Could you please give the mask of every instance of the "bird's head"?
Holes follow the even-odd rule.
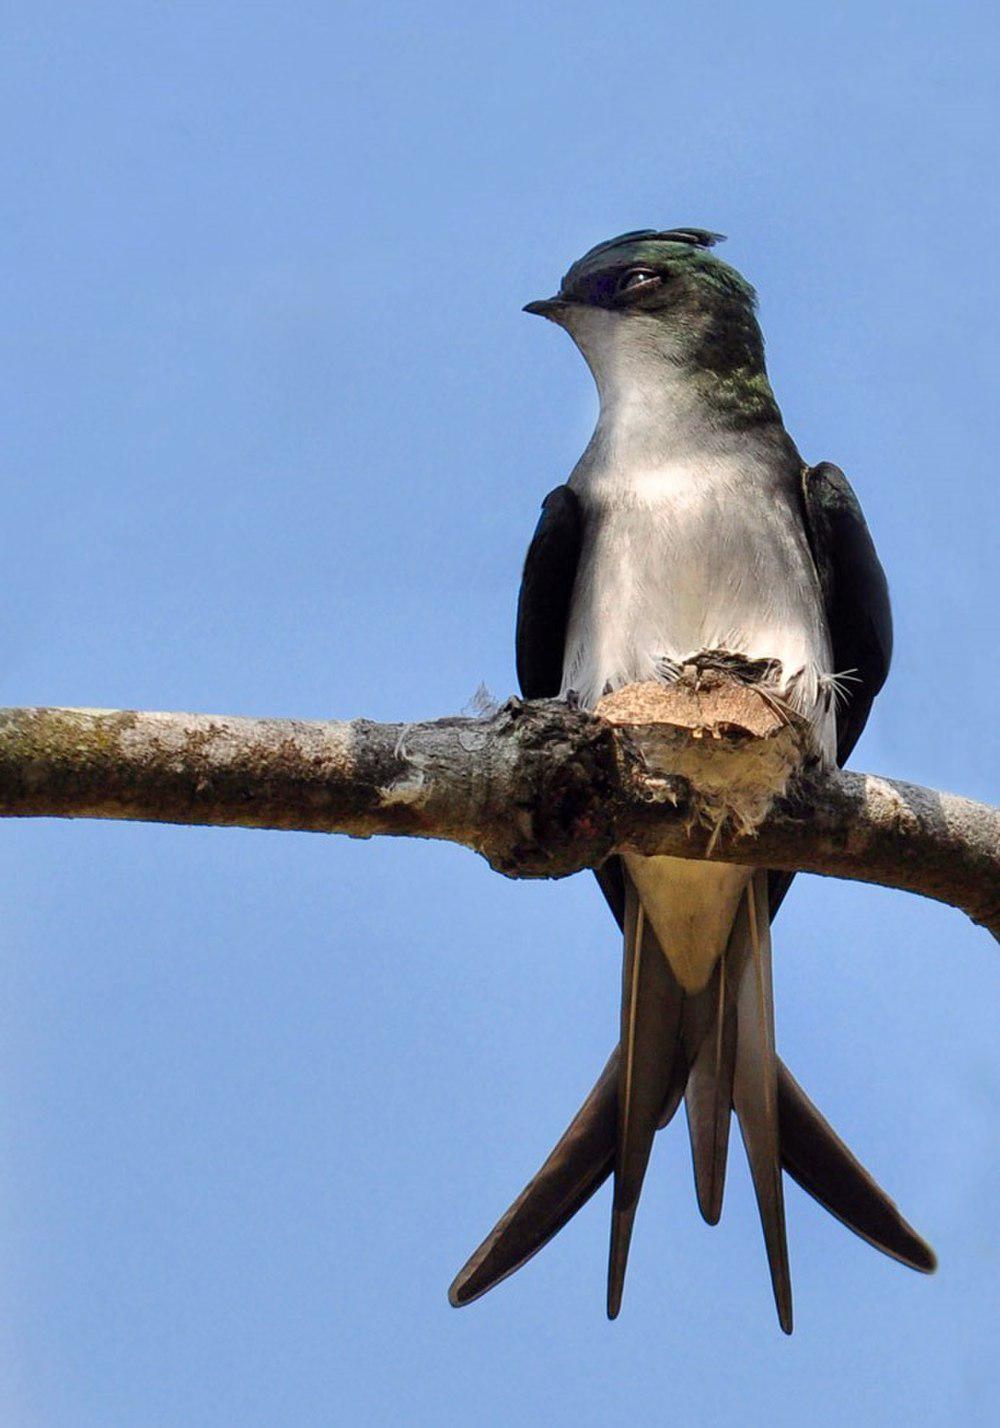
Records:
[[[527,304],[524,311],[546,317],[566,329],[580,348],[601,388],[627,374],[650,371],[665,361],[693,374],[748,381],[764,375],[763,341],[756,316],[756,296],[748,281],[710,251],[723,236],[691,227],[662,231],[650,229],[626,233],[595,246],[569,268],[555,296]]]

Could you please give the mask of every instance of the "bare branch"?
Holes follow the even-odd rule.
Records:
[[[1000,939],[1000,811],[956,796],[862,773],[822,771],[810,759],[803,723],[755,689],[727,687],[631,686],[589,714],[557,702],[509,702],[488,718],[453,718],[413,724],[327,723],[182,714],[40,708],[0,710],[0,815],[87,817],[344,833],[358,838],[381,834],[440,838],[469,846],[509,877],[559,877],[599,864],[616,850],[699,858],[851,878],[918,893],[957,906]]]

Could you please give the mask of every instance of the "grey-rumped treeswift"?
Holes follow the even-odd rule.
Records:
[[[808,720],[816,758],[841,765],[853,749],[887,673],[893,635],[886,581],[857,499],[841,470],[830,464],[807,466],[787,433],[767,377],[754,290],[712,251],[720,235],[685,228],[633,231],[595,246],[570,268],[555,296],[526,306],[569,332],[594,375],[601,403],[595,432],[568,481],[548,494],[524,567],[517,617],[517,668],[524,697],[573,697],[586,708],[628,682],[671,678],[691,663],[733,660],[758,668],[771,694]],[[749,1160],[781,1328],[792,1329],[792,1300],[785,1228],[783,1169],[854,1232],[906,1265],[930,1272],[935,1256],[816,1109],[774,1051],[770,923],[792,879],[788,874],[692,860],[624,855],[597,869],[598,882],[625,938],[620,1041],[593,1089],[547,1161],[457,1276],[449,1293],[456,1306],[475,1299],[525,1262],[563,1226],[609,1176],[614,1176],[607,1313],[618,1314],[634,1217],[654,1137],[685,1101],[700,1212],[713,1225],[721,1214],[731,1114],[734,1110]]]

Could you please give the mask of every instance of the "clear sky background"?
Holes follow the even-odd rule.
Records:
[[[795,5],[331,3],[29,3],[2,6],[3,702],[412,720],[460,711],[482,681],[499,698],[513,690],[512,625],[520,565],[542,496],[571,469],[596,413],[589,376],[564,334],[520,314],[590,244],[632,226],[698,224],[730,234],[724,254],[759,287],[773,385],[803,454],[841,463],[858,489],[891,581],[898,629],[895,669],[855,759],[862,768],[997,799],[996,431],[999,368],[998,19],[988,3]],[[940,1254],[939,1274],[924,1279],[878,1256],[790,1186],[788,1213],[798,1329],[788,1342],[777,1329],[742,1149],[734,1140],[724,1223],[712,1232],[697,1217],[682,1123],[659,1138],[639,1219],[622,1318],[605,1322],[606,1190],[527,1269],[466,1311],[446,1305],[450,1277],[536,1166],[589,1086],[616,1036],[619,944],[591,879],[535,886],[501,880],[471,853],[438,844],[84,822],[0,825],[0,1421],[15,1428],[400,1424],[874,1424],[995,1422],[1000,1299],[1000,955],[960,914],[901,894],[802,877],[776,924],[779,1046],[795,1073]]]

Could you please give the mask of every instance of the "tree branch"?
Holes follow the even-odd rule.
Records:
[[[823,770],[809,752],[808,726],[751,685],[699,675],[692,684],[632,686],[603,701],[594,715],[554,702],[509,702],[487,718],[450,718],[416,724],[330,723],[199,715],[41,708],[0,710],[0,815],[108,818],[343,833],[360,838],[380,834],[431,837],[465,844],[509,877],[558,877],[598,865],[616,851],[708,859],[857,879],[925,895],[961,909],[1000,940],[1000,811],[960,797],[866,774]]]

